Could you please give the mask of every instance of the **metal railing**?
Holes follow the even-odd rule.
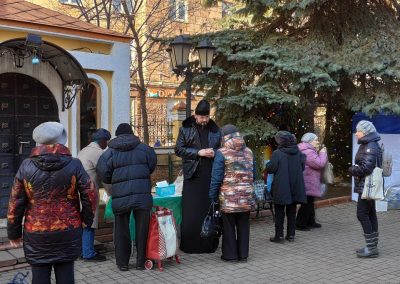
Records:
[[[160,114],[148,114],[148,119],[149,141],[149,145],[154,147],[171,146],[175,144],[173,134],[173,123],[171,119],[167,119],[166,115]],[[143,131],[144,129],[141,115],[135,115],[131,117],[131,124],[134,128],[136,134],[141,138],[143,138]]]

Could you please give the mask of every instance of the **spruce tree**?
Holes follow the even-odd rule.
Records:
[[[400,114],[400,96],[398,95],[400,72],[399,56],[400,30],[397,0],[359,0],[238,0],[238,7],[234,13],[228,27],[223,30],[209,35],[217,49],[217,55],[214,61],[214,66],[207,76],[197,77],[194,83],[198,88],[206,90],[208,98],[215,102],[220,123],[236,123],[251,139],[253,145],[264,145],[275,133],[277,129],[286,129],[295,133],[299,139],[304,132],[314,131],[313,119],[314,107],[321,105],[328,107],[326,143],[331,149],[331,154],[339,171],[344,174],[351,159],[351,113],[361,111],[371,115],[378,113]],[[218,1],[208,0],[207,5],[213,5]]]

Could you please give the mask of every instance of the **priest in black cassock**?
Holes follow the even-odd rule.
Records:
[[[208,195],[211,177],[212,166],[215,152],[220,146],[222,136],[221,131],[214,121],[210,119],[210,104],[205,100],[201,100],[198,104],[195,110],[195,114],[184,121],[180,129],[176,144],[175,151],[176,155],[182,158],[183,170],[184,178],[182,196],[182,211],[181,240],[180,249],[186,253],[214,253],[218,246],[218,239],[204,239],[200,237],[201,227],[204,219],[209,209],[210,203]]]

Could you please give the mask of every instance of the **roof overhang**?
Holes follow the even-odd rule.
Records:
[[[16,38],[18,39],[13,39],[0,43],[0,51],[7,50],[14,53],[12,54],[18,56],[23,56],[24,60],[36,54],[41,62],[48,62],[55,70],[63,81],[68,83],[73,82],[79,83],[87,81],[87,75],[78,61],[67,51],[61,47],[46,41],[43,41],[38,47],[32,47],[27,44],[27,38]]]
[[[27,60],[32,60],[32,64],[40,64],[46,62],[51,65],[60,77],[63,83],[63,104],[62,109],[64,110],[71,107],[77,93],[83,91],[88,81],[88,78],[86,73],[76,58],[63,48],[47,41],[42,41],[40,36],[28,34],[27,38],[19,38],[13,39],[0,43],[0,57],[7,52],[13,56],[16,67],[23,67]]]

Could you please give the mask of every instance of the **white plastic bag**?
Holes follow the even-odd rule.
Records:
[[[172,219],[172,215],[167,215],[163,216],[158,216],[157,219],[161,233],[162,233],[166,248],[166,258],[174,256],[176,254],[177,246],[177,235],[173,220]]]
[[[175,195],[182,195],[183,185],[184,178],[182,172],[180,172],[176,179],[174,183],[175,185]]]
[[[376,211],[379,212],[386,212],[388,209],[388,203],[387,201],[383,201],[377,200],[375,201],[376,205]]]

